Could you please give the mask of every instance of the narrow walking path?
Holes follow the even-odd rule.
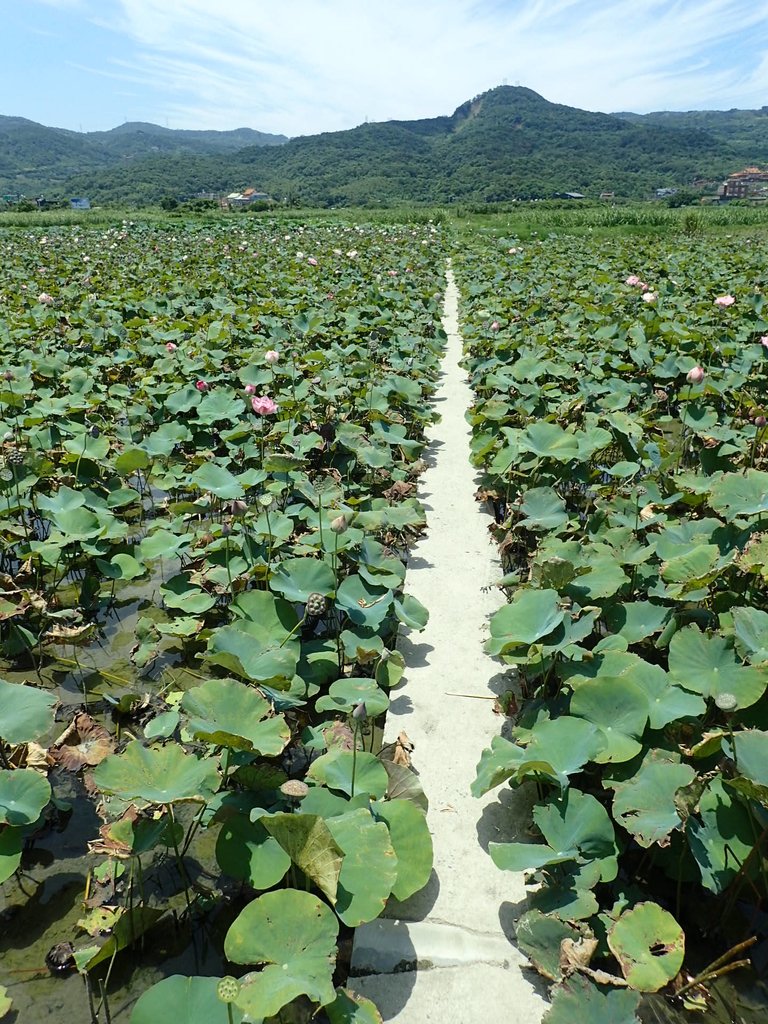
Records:
[[[404,636],[401,648],[408,664],[405,680],[392,694],[385,739],[393,742],[403,729],[414,744],[413,760],[430,803],[428,820],[434,843],[434,871],[428,887],[406,903],[388,906],[387,916],[357,930],[352,960],[352,988],[376,1001],[385,1020],[405,1024],[480,1024],[510,1018],[521,1024],[538,1024],[546,1005],[513,941],[514,922],[523,909],[523,876],[497,870],[487,853],[488,842],[522,837],[527,811],[519,794],[494,792],[479,801],[469,793],[479,755],[499,731],[501,722],[494,710],[492,696],[508,688],[499,665],[482,652],[489,615],[503,602],[500,592],[490,586],[501,574],[487,530],[488,520],[474,500],[476,485],[469,461],[469,428],[464,416],[473,398],[461,366],[462,344],[458,326],[458,292],[449,265],[444,320],[448,341],[436,404],[442,420],[432,428],[419,495],[427,510],[429,532],[416,547],[408,571],[408,590],[428,607],[431,617],[425,631]]]

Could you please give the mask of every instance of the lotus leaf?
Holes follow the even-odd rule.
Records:
[[[768,473],[748,468],[745,473],[724,473],[711,484],[709,502],[713,510],[721,515],[729,522],[737,518],[750,517],[768,512]]]
[[[112,926],[110,935],[100,947],[90,947],[75,952],[75,960],[80,973],[90,971],[103,962],[111,960],[118,952],[133,946],[136,941],[157,923],[166,912],[164,908],[151,907],[143,905],[122,908],[116,923]]]
[[[578,942],[582,936],[578,929],[556,918],[544,914],[537,910],[531,910],[522,915],[516,925],[515,936],[520,949],[528,958],[539,973],[549,980],[560,981],[563,976],[560,961],[561,942],[566,938]]]
[[[335,908],[342,921],[351,928],[374,919],[381,914],[398,877],[398,859],[392,844],[387,824],[374,820],[369,810],[361,808],[328,819],[327,826],[343,854]]]
[[[714,699],[723,694],[734,695],[737,708],[746,708],[758,701],[768,685],[768,667],[742,666],[735,658],[732,650],[723,636],[706,636],[693,624],[676,633],[670,645],[669,658],[669,674],[686,689]]]
[[[664,606],[645,601],[619,603],[606,611],[605,617],[609,628],[625,637],[629,644],[635,644],[659,631],[663,626],[670,613],[670,609]]]
[[[272,590],[280,594],[290,602],[305,603],[311,593],[316,592],[329,597],[333,595],[336,585],[334,572],[328,564],[319,559],[306,557],[283,559],[278,569],[271,577],[270,584]]]
[[[7,825],[0,829],[0,884],[6,881],[18,868],[20,864],[25,835],[24,827],[14,827]]]
[[[391,801],[398,800],[408,800],[426,813],[429,806],[428,800],[420,783],[419,778],[412,768],[399,764],[382,757],[381,762],[384,767],[388,777],[388,784],[386,792],[386,798]]]
[[[334,1002],[325,1007],[325,1011],[331,1024],[384,1024],[381,1015],[373,1002],[347,989],[337,989],[337,996]]]
[[[739,608],[732,609],[736,649],[740,657],[745,658],[755,665],[768,661],[768,613],[751,607]]]
[[[682,965],[685,951],[685,937],[682,929],[673,916],[653,902],[646,902],[638,904],[621,915],[608,933],[608,943],[612,952],[620,964],[624,976],[633,989],[643,992],[656,992],[677,976]]]
[[[672,830],[681,826],[681,821],[675,805],[676,791],[691,784],[696,777],[694,768],[670,759],[666,751],[650,750],[639,769],[630,779],[613,785],[615,792],[613,807],[614,816],[635,838],[640,845],[647,848],[656,843],[662,843]]]
[[[493,655],[505,654],[517,647],[527,646],[550,634],[565,619],[565,610],[559,606],[559,596],[555,590],[518,590],[510,603],[502,607],[492,616],[490,626],[491,635],[486,644],[486,650]]]
[[[372,585],[358,575],[350,575],[339,586],[336,596],[336,603],[347,615],[353,623],[374,628],[380,626],[391,609],[394,593],[389,589]]]
[[[222,871],[239,880],[248,882],[255,890],[271,889],[281,881],[290,867],[291,859],[273,836],[269,834],[259,821],[254,822],[244,815],[236,814],[226,820],[219,831],[216,844],[216,859]]]
[[[601,676],[580,685],[573,695],[570,709],[572,714],[590,721],[600,730],[600,748],[593,759],[598,763],[629,761],[641,750],[640,740],[648,720],[648,699],[640,687],[625,677]]]
[[[554,990],[551,1006],[542,1019],[542,1024],[572,1024],[584,1022],[591,1024],[639,1024],[639,1019],[636,1014],[640,1001],[640,994],[629,989],[611,988],[597,985],[579,975],[574,975]]]
[[[155,1024],[159,1021],[176,1019],[187,1024],[240,1024],[244,1015],[238,1008],[229,1008],[217,995],[218,978],[206,977],[190,977],[174,975],[163,979],[141,994],[131,1013],[130,1024]]]
[[[213,761],[186,753],[178,745],[157,748],[145,747],[138,741],[131,741],[121,754],[111,755],[94,769],[94,781],[102,792],[116,795],[127,800],[140,799],[149,803],[166,804],[188,800],[205,800],[218,788],[219,776]]]
[[[382,763],[370,753],[358,752],[356,758],[353,751],[341,750],[337,748],[328,752],[313,762],[308,772],[307,777],[349,795],[366,793],[376,800],[383,797],[388,787],[388,774]]]
[[[425,886],[430,878],[433,862],[432,838],[428,827],[425,813],[415,804],[403,799],[376,801],[371,808],[376,818],[385,822],[389,830],[389,837],[396,856],[397,873],[391,894],[400,901],[406,900]]]
[[[716,893],[722,893],[737,875],[743,863],[751,853],[755,838],[749,814],[742,802],[727,790],[720,778],[714,778],[699,801],[698,817],[689,816],[686,827],[690,849],[698,865],[704,886]]]
[[[580,863],[595,862],[599,869],[599,877],[604,881],[614,880],[617,872],[617,850],[612,822],[603,806],[592,796],[571,788],[561,796],[552,798],[534,808],[533,817],[548,845],[516,843],[489,843],[489,851],[495,863],[504,870],[533,870],[545,865],[576,861]]]
[[[520,511],[525,518],[522,523],[526,528],[534,530],[553,530],[565,524],[568,520],[565,501],[550,487],[532,488],[524,492],[524,499],[520,507]]]
[[[258,1019],[275,1015],[287,1004],[300,995],[306,995],[313,1002],[322,1006],[334,1001],[336,995],[332,982],[338,924],[335,916],[323,902],[309,893],[288,889],[263,894],[245,908],[230,927],[225,938],[225,956],[234,963],[266,965],[260,972],[243,976],[235,1004],[247,1014]]]
[[[541,457],[565,462],[580,458],[579,445],[575,436],[556,424],[547,422],[539,422],[531,425],[520,435],[519,442],[521,450],[531,452]]]
[[[768,787],[768,732],[756,730],[745,730],[734,734],[731,740],[723,740],[723,749],[737,763],[739,773],[760,786]]]
[[[204,492],[210,492],[220,499],[227,501],[243,498],[244,490],[242,483],[225,467],[215,463],[207,462],[192,474],[191,481],[198,489]]]
[[[211,609],[216,604],[216,598],[191,582],[186,574],[182,573],[172,577],[160,587],[166,607],[178,609],[190,614],[201,614]]]
[[[17,769],[0,772],[0,824],[15,826],[29,825],[36,821],[51,798],[51,786],[45,778],[32,769]],[[9,839],[12,848],[14,844],[13,839]]]
[[[394,608],[397,619],[409,629],[420,631],[426,627],[429,616],[428,610],[414,597],[408,594],[396,596],[394,603]]]
[[[194,735],[208,742],[238,749],[253,750],[271,758],[280,754],[290,739],[290,728],[282,715],[270,716],[270,703],[252,688],[234,679],[212,679],[189,690],[182,697],[181,708],[189,717],[188,728]]]
[[[327,695],[317,699],[315,707],[319,711],[351,712],[359,703],[365,703],[366,710],[369,717],[375,718],[386,711],[389,705],[387,696],[372,679],[365,678],[345,677],[334,682],[331,686]]]
[[[17,744],[35,740],[48,731],[53,724],[54,718],[53,708],[57,701],[54,695],[27,685],[11,683],[0,678],[0,737],[8,743]]]
[[[324,892],[332,903],[336,902],[338,885],[343,853],[323,817],[302,811],[302,813],[278,813],[259,816],[259,823],[277,842],[293,863]]]

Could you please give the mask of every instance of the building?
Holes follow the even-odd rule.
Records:
[[[70,198],[70,208],[74,210],[91,210],[91,204],[89,199],[84,197],[79,197],[77,198]]]
[[[257,202],[268,202],[270,197],[267,193],[261,192],[249,187],[241,192],[234,192],[226,196],[222,201],[222,206],[229,208],[239,208],[246,207]]]
[[[729,176],[718,189],[718,195],[721,201],[727,201],[735,199],[768,199],[768,170],[762,170],[755,166],[751,166]]]

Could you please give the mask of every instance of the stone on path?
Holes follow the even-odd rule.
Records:
[[[428,821],[434,844],[434,871],[426,888],[403,904],[390,900],[384,918],[356,930],[350,987],[376,1001],[384,1020],[405,1024],[473,1024],[509,1020],[519,1024],[538,1024],[546,1007],[542,986],[514,944],[514,922],[525,909],[523,874],[498,871],[487,853],[488,842],[526,839],[529,804],[519,792],[495,790],[478,800],[469,793],[481,752],[500,731],[502,721],[493,711],[493,697],[512,686],[502,667],[482,651],[490,615],[504,602],[501,592],[493,586],[502,574],[487,528],[490,521],[475,502],[475,472],[469,462],[470,430],[465,418],[473,394],[459,365],[463,349],[458,327],[458,294],[450,267],[443,320],[448,339],[436,404],[442,420],[430,428],[425,471],[418,494],[427,511],[428,531],[415,547],[408,569],[407,589],[429,608],[430,620],[424,632],[405,634],[400,645],[407,667],[403,682],[391,692],[385,739],[393,742],[403,729],[414,744],[413,762],[430,803]]]

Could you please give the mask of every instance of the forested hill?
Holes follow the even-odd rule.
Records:
[[[0,189],[4,193],[49,194],[60,191],[74,174],[130,166],[134,161],[161,155],[191,155],[231,153],[246,147],[283,144],[286,136],[268,134],[245,128],[228,131],[198,131],[176,130],[141,122],[129,122],[108,131],[84,133],[48,127],[20,117],[0,116]]]
[[[135,156],[107,169],[89,168],[67,179],[67,193],[89,196],[95,202],[156,202],[166,196],[183,197],[202,191],[227,191],[251,186],[277,198],[318,205],[379,205],[411,201],[429,203],[504,201],[515,198],[547,197],[555,193],[576,192],[591,196],[613,191],[617,196],[643,197],[662,187],[684,187],[701,178],[716,182],[745,164],[768,159],[768,119],[763,111],[720,112],[646,115],[593,113],[549,102],[528,88],[501,86],[463,104],[451,115],[429,119],[365,124],[351,130],[300,137],[278,146],[248,146],[235,152],[201,155],[192,152],[161,154],[142,159]]]

